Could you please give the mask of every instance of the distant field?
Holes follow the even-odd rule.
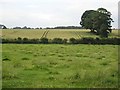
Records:
[[[31,38],[29,39],[34,38],[38,38],[45,37],[50,39],[57,38],[64,38],[62,39],[67,38],[65,39],[73,38],[71,37],[78,39],[76,38],[87,37],[97,37],[99,36],[90,33],[89,34],[90,30],[80,29],[54,29],[50,30],[52,29],[48,29],[36,30],[38,29],[34,30],[26,30],[28,29],[24,30],[15,30],[11,29],[13,30],[2,30],[2,32],[0,32],[1,37],[4,38],[12,38],[12,39],[20,37],[22,38],[26,37],[27,38]],[[110,35],[110,37],[118,37],[118,30],[113,30],[113,31]]]
[[[118,86],[118,46],[116,45],[57,45],[51,44],[47,45],[37,44],[3,44],[2,47],[2,51],[3,57],[2,55],[2,60],[3,72],[2,70],[3,75],[2,77],[3,81],[2,82],[3,88],[56,88],[96,88],[94,87],[101,88],[117,88]]]

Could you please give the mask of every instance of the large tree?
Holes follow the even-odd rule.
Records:
[[[111,27],[111,22],[113,22],[112,18],[111,17],[111,13],[105,9],[103,8],[99,8],[96,10],[88,10],[84,12],[81,18],[81,20],[80,25],[84,28],[92,30],[90,31],[92,32],[102,36],[103,37],[108,37],[108,33],[111,33],[112,29],[111,30],[112,25]]]

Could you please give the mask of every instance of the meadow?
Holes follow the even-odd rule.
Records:
[[[2,77],[3,81],[2,82],[3,88],[102,88],[114,88],[118,87],[118,46],[116,45],[69,45],[57,44],[59,45],[53,44],[3,44],[2,47],[2,61],[3,73]]]
[[[76,45],[68,44],[2,44],[2,87],[5,88],[117,88],[118,86],[118,45],[100,45],[80,44]],[[26,30],[28,29],[20,30],[6,29],[4,30],[0,30],[0,35],[2,38],[9,39],[14,39],[19,37],[24,38],[29,38],[29,39],[46,37],[46,38],[50,39],[57,38],[68,39],[72,38],[72,37],[77,39],[83,37],[91,37],[95,38],[100,36],[92,34],[89,31],[91,30],[69,29],[65,29],[59,30],[61,29],[56,29]],[[114,31],[110,34],[109,38],[115,37],[119,37],[118,32],[118,30],[112,30]]]
[[[37,39],[44,37],[48,38],[49,39],[58,38],[67,39],[74,38],[76,39],[84,37],[94,37],[92,38],[100,37],[94,34],[92,34],[91,35],[90,30],[80,29],[37,29],[39,30],[35,29],[29,29],[31,30],[27,29],[6,29],[8,30],[4,29],[6,30],[2,30],[2,32],[0,32],[0,36],[3,38],[7,39],[11,38],[9,39],[14,39],[19,37],[24,38],[30,38],[28,39],[39,38]],[[118,30],[113,30],[111,34],[109,36],[110,38],[115,37],[119,37]]]

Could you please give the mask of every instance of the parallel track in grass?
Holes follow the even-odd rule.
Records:
[[[65,39],[75,38],[77,39],[83,37],[91,37],[95,38],[100,36],[95,35],[90,33],[90,30],[78,29],[40,29],[40,30],[38,29],[34,30],[35,29],[31,30],[23,29],[25,30],[21,29],[23,30],[13,29],[9,30],[5,29],[4,31],[3,29],[1,33],[0,31],[0,36],[3,38],[9,38],[14,39],[19,37],[24,38],[24,37],[32,39],[35,38],[41,38],[45,37],[49,39],[58,38],[63,38],[61,39],[67,38]],[[109,37],[120,37],[118,34],[118,30],[113,30],[111,34],[110,33]]]
[[[47,38],[47,33],[48,35],[49,30],[45,30],[41,38]]]

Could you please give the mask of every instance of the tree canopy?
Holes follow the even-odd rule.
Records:
[[[80,24],[83,28],[88,29],[92,30],[90,31],[92,32],[102,36],[103,37],[108,37],[108,33],[111,33],[112,29],[111,30],[112,25],[111,27],[111,22],[113,22],[113,19],[111,17],[111,13],[105,9],[103,8],[99,8],[96,10],[86,10],[83,14],[81,18],[81,20]]]

